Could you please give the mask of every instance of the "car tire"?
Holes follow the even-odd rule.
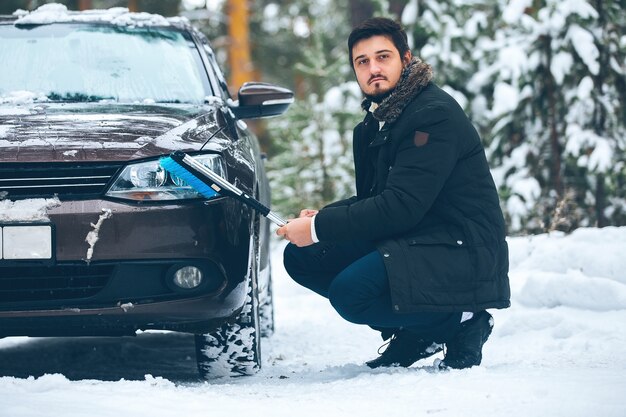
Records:
[[[275,330],[274,312],[273,299],[272,284],[271,265],[268,265],[269,271],[269,276],[267,284],[261,291],[259,295],[260,305],[259,304],[260,327],[261,337],[268,337],[272,336]]]
[[[195,341],[198,370],[202,378],[207,379],[222,377],[242,376],[253,375],[261,369],[261,338],[259,308],[259,299],[257,282],[258,272],[258,235],[253,235],[250,246],[247,286],[246,301],[236,320],[231,323],[226,323],[211,333],[195,335]]]

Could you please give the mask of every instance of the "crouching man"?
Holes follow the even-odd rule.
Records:
[[[291,242],[285,249],[284,264],[289,275],[298,283],[327,298],[342,318],[356,324],[367,325],[380,332],[388,344],[382,355],[366,363],[372,368],[383,366],[409,366],[446,348],[444,359],[436,364],[442,368],[466,368],[481,364],[483,346],[493,329],[493,318],[485,309],[510,307],[507,244],[505,240],[505,225],[497,193],[479,136],[464,112],[454,99],[432,82],[432,67],[412,55],[407,43],[407,35],[400,25],[389,19],[373,17],[352,30],[348,40],[350,62],[364,96],[363,107],[366,116],[353,130],[356,196],[329,205],[319,210],[302,209],[301,215],[276,231]]]

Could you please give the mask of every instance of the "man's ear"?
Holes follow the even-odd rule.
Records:
[[[402,59],[403,63],[405,66],[409,64],[412,58],[412,55],[410,50],[407,50],[404,55]]]

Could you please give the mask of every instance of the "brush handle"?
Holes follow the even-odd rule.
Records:
[[[276,214],[260,202],[247,194],[212,171],[182,151],[176,151],[170,155],[171,158],[187,169],[190,169],[201,180],[203,176],[205,181],[207,178],[213,184],[208,184],[213,190],[220,194],[230,196],[240,201],[258,211],[264,216],[277,225],[282,227],[288,222]]]
[[[242,202],[248,205],[256,210],[266,217],[270,220],[277,225],[281,227],[287,223],[284,219],[277,215],[264,205],[257,200],[242,192],[239,198]]]
[[[251,207],[260,213],[271,221],[275,224],[280,227],[284,226],[288,222],[284,219],[283,219],[260,202],[243,192],[242,191],[240,195],[233,196],[245,204]]]

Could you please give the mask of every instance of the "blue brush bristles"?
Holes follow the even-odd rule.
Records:
[[[159,160],[161,167],[173,175],[183,180],[196,191],[207,198],[212,198],[219,194],[206,184],[191,173],[184,167],[170,157],[166,157]]]

